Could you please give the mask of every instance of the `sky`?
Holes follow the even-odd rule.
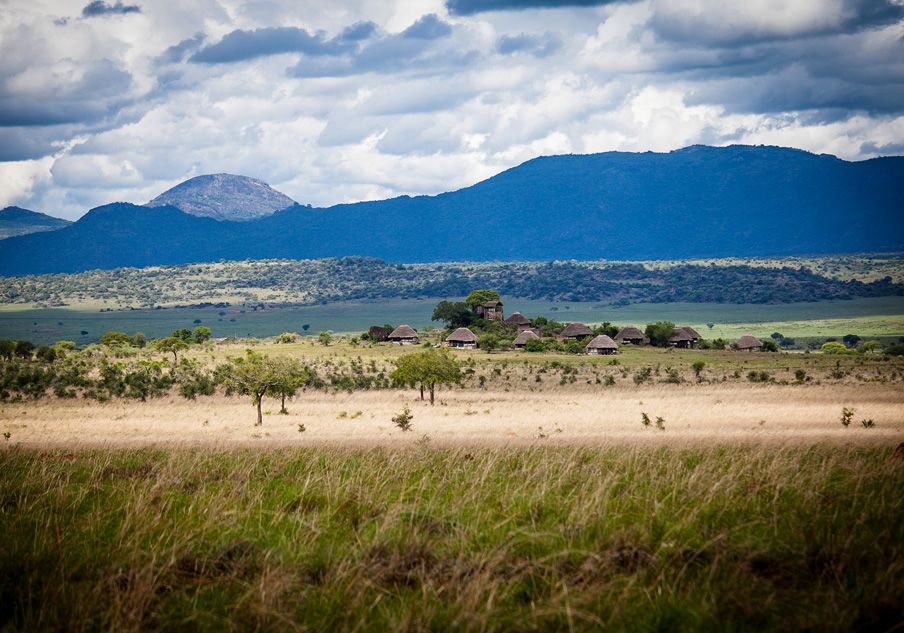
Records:
[[[0,208],[14,205],[74,220],[94,207],[116,201],[142,204],[182,181],[201,174],[230,173],[259,178],[300,203],[321,206],[406,195],[436,194],[466,187],[540,155],[615,151],[666,152],[691,145],[765,144],[793,147],[854,161],[904,153],[904,0],[335,0],[328,2],[289,0],[183,0],[177,3],[145,0],[0,0]]]

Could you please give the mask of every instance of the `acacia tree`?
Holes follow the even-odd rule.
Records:
[[[317,381],[316,371],[294,359],[285,358],[272,361],[278,366],[276,383],[266,395],[280,398],[281,404],[280,414],[288,414],[285,402],[287,397],[294,397],[299,388],[316,385]]]
[[[157,341],[156,346],[157,350],[165,352],[172,352],[174,356],[174,363],[178,363],[178,357],[177,355],[178,351],[184,350],[189,348],[188,344],[180,338],[174,337],[169,337]]]
[[[283,411],[285,411],[285,397],[294,395],[300,385],[315,384],[316,375],[312,369],[291,359],[272,359],[266,357],[236,365],[224,365],[218,368],[219,377],[227,385],[227,389],[234,390],[243,395],[250,395],[257,412],[256,426],[262,426],[262,400],[265,395],[282,398]]]
[[[428,388],[430,395],[430,402],[433,406],[435,399],[435,388],[437,384],[459,384],[463,376],[458,363],[446,349],[429,349],[422,352],[406,354],[395,361],[396,369],[390,374],[390,378],[398,385],[419,386],[422,400],[424,399],[424,389]]]

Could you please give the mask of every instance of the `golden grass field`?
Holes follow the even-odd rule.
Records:
[[[116,399],[103,403],[53,399],[2,405],[0,427],[11,434],[10,443],[33,448],[123,447],[172,446],[227,447],[235,446],[380,445],[402,446],[428,442],[440,445],[658,445],[682,447],[710,444],[827,444],[869,446],[894,445],[904,440],[904,391],[895,383],[832,385],[776,385],[717,383],[672,385],[664,384],[607,387],[576,385],[541,391],[467,388],[438,389],[436,406],[420,401],[416,390],[382,390],[347,392],[308,391],[287,403],[289,415],[278,415],[279,401],[264,398],[264,426],[254,427],[255,413],[248,397],[218,395],[190,400],[175,396],[143,402]],[[412,431],[404,434],[390,420],[408,404],[413,414]],[[665,431],[641,425],[641,413],[664,418]],[[839,423],[842,407],[856,408],[853,424],[846,428]],[[859,420],[872,419],[876,426],[866,429]]]

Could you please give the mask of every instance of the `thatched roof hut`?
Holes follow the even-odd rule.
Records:
[[[414,329],[407,325],[400,325],[388,335],[388,340],[391,342],[404,345],[418,344],[419,340],[418,335]]]
[[[597,335],[585,348],[585,350],[588,355],[604,355],[617,353],[618,345],[613,339],[606,335]]]
[[[633,326],[624,326],[621,330],[613,339],[618,343],[625,343],[637,345],[641,345],[647,341],[643,333],[637,328]]]
[[[674,332],[677,332],[668,339],[669,344],[678,348],[688,349],[692,347],[694,340],[683,328],[676,328]]]
[[[762,341],[751,335],[742,335],[736,342],[736,346],[742,351],[750,351],[754,349],[757,349],[762,346]]]
[[[478,307],[477,315],[489,320],[496,320],[503,321],[503,305],[501,301],[495,300],[491,300]]]
[[[506,319],[505,318],[505,323],[509,325],[516,325],[520,327],[530,327],[532,321],[519,312],[515,312]]]
[[[579,340],[592,337],[593,333],[587,326],[579,322],[571,323],[562,331],[561,336],[563,340]]]
[[[517,349],[523,348],[528,340],[533,339],[538,339],[540,338],[536,333],[531,330],[522,330],[518,335],[513,341],[512,345]]]
[[[461,327],[456,330],[445,339],[445,342],[451,347],[471,349],[477,349],[477,336],[469,329],[465,327]]]
[[[684,331],[695,343],[702,337],[696,330],[689,326],[680,326],[676,329]]]

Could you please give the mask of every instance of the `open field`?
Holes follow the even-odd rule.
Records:
[[[615,358],[519,353],[456,352],[466,376],[462,386],[438,389],[436,406],[420,400],[416,389],[309,389],[287,402],[288,414],[280,416],[278,399],[265,397],[263,426],[257,427],[250,398],[221,394],[185,399],[176,390],[152,400],[12,397],[0,409],[0,630],[520,631],[529,630],[706,631],[749,630],[892,631],[904,624],[904,461],[891,456],[904,437],[904,359],[884,357],[627,348]],[[416,347],[254,343],[254,353],[300,358],[326,380],[334,372],[379,376]],[[243,344],[196,346],[183,354],[191,363],[208,367],[249,352]],[[151,350],[110,350],[110,361],[126,364],[167,358]],[[407,406],[413,415],[411,433],[391,422]],[[840,424],[843,408],[855,409],[850,427]]]
[[[108,331],[134,333],[141,330],[150,338],[169,336],[175,329],[195,327],[195,319],[210,328],[213,336],[268,337],[284,332],[304,333],[303,326],[309,325],[307,332],[361,333],[372,325],[406,323],[419,329],[440,324],[430,320],[438,300],[400,300],[365,303],[343,302],[297,307],[271,307],[264,310],[246,307],[107,311],[66,308],[23,309],[16,305],[0,305],[0,337],[30,340],[38,344],[50,344],[59,340],[71,340],[80,345],[95,342]],[[618,325],[639,325],[664,320],[694,327],[706,338],[724,337],[732,339],[746,333],[767,337],[777,330],[787,337],[839,337],[852,333],[865,337],[904,337],[904,297],[878,297],[855,300],[768,305],[671,303],[665,304],[638,303],[619,308],[597,303],[555,303],[514,299],[505,303],[506,315],[518,310],[529,317],[544,315],[562,321],[579,321],[592,324],[608,321]]]
[[[325,345],[303,341],[289,344],[232,344],[196,346],[182,355],[195,366],[211,368],[248,352],[297,359],[314,369],[327,385],[322,390],[309,389],[288,402],[289,415],[278,415],[279,403],[275,398],[264,398],[264,427],[253,427],[255,412],[247,397],[216,395],[185,399],[172,390],[170,395],[142,402],[119,396],[103,402],[49,396],[6,401],[0,405],[0,431],[11,433],[11,443],[34,448],[74,448],[78,446],[297,446],[345,444],[408,446],[425,437],[438,444],[524,445],[539,441],[551,444],[596,445],[623,444],[708,445],[713,443],[836,444],[888,445],[904,435],[904,359],[876,355],[842,356],[796,353],[743,353],[725,350],[685,350],[624,346],[618,355],[593,357],[551,353],[458,351],[452,355],[462,364],[463,383],[438,389],[436,407],[422,402],[414,389],[380,388],[398,358],[419,349],[392,345]],[[169,358],[153,350],[122,350],[121,366]],[[407,405],[412,407],[415,433],[401,433],[390,421]],[[641,425],[642,414],[664,418],[665,431]],[[840,426],[842,408],[856,408],[857,416],[851,428]],[[346,382],[348,375],[371,377],[370,387],[355,389]],[[876,426],[863,430],[860,419],[873,419]]]
[[[631,445],[681,447],[711,446],[715,444],[793,446],[817,444],[892,447],[904,439],[904,394],[899,385],[875,384],[857,385],[770,385],[748,384],[686,386],[662,384],[646,386],[549,388],[545,391],[462,389],[440,390],[436,407],[419,401],[414,390],[380,390],[361,392],[309,392],[288,404],[288,415],[278,415],[279,401],[264,399],[265,416],[263,427],[254,427],[254,410],[248,398],[217,396],[186,400],[178,397],[142,402],[116,400],[101,404],[74,400],[53,400],[3,405],[0,430],[11,432],[11,442],[26,448],[79,450],[88,447],[294,447],[338,445],[412,447],[424,442],[444,446],[612,446]],[[403,433],[390,420],[407,405],[412,409],[413,432]],[[641,423],[641,413],[664,418],[665,431]],[[843,407],[856,408],[854,423],[846,429],[839,421]],[[876,427],[864,430],[859,420],[873,419]]]

